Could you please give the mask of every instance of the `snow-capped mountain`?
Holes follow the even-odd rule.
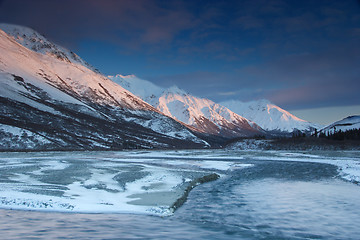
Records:
[[[57,59],[65,61],[71,63],[76,63],[80,64],[97,72],[99,72],[89,64],[82,59],[75,53],[63,47],[53,43],[48,40],[42,35],[31,29],[26,27],[10,24],[6,24],[0,23],[0,28],[5,32],[13,37],[15,41],[16,41],[27,48],[36,52],[52,56],[57,58]]]
[[[250,136],[263,133],[261,129],[256,124],[220,105],[208,99],[195,97],[175,86],[165,89],[159,87],[147,81],[138,78],[132,75],[128,76],[117,75],[108,77],[152,105],[164,114],[190,126],[197,131],[205,134],[216,135],[224,137],[241,137]]]
[[[99,73],[90,68],[88,64],[75,54],[50,42],[34,30],[22,26],[0,24],[0,39],[0,99],[1,103],[0,116],[0,137],[2,144],[1,149],[107,149],[142,148],[204,147],[208,144],[197,137],[188,129],[174,120],[164,115],[147,103]]]
[[[314,128],[318,128],[322,126],[300,119],[287,111],[273,104],[267,100],[263,99],[257,101],[243,102],[234,100],[222,102],[220,104],[228,108],[238,114],[254,122],[258,125],[265,130],[269,131],[292,132],[295,130],[306,131],[310,131]]]
[[[326,134],[332,134],[341,130],[343,132],[354,129],[360,129],[360,116],[358,115],[356,116],[350,116],[343,119],[339,121],[337,121],[331,124],[320,130],[320,132],[322,132]]]
[[[124,75],[119,74],[115,76],[108,76],[111,80],[118,84],[129,91],[142,99],[153,106],[156,105],[158,97],[166,90],[156,85],[149,81],[143,80],[139,78],[134,75],[128,75],[124,76]]]

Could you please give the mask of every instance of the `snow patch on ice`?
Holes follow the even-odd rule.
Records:
[[[8,173],[0,184],[0,207],[11,209],[93,213],[129,213],[158,215],[162,216],[171,214],[169,207],[172,203],[164,201],[160,204],[156,204],[156,198],[160,199],[163,193],[176,197],[177,191],[193,180],[196,176],[216,172],[222,175],[228,171],[255,166],[241,161],[245,159],[276,161],[286,161],[313,162],[331,164],[337,166],[339,170],[339,176],[351,182],[360,183],[360,160],[356,151],[350,154],[318,152],[311,153],[303,152],[275,151],[234,151],[212,150],[201,151],[191,150],[181,151],[151,151],[105,152],[92,153],[88,152],[76,153],[0,153],[1,171]],[[74,170],[73,175],[67,175],[71,183],[62,178],[57,183],[53,183],[51,176],[55,173],[69,173]],[[83,174],[79,174],[78,168],[81,168]],[[123,178],[116,177],[124,173]]]
[[[346,180],[359,184],[360,182],[360,159],[352,157],[336,157],[317,155],[313,154],[285,152],[277,152],[273,151],[272,153],[270,152],[269,156],[254,156],[253,159],[276,161],[288,161],[307,162],[322,163],[334,165],[338,167],[339,176]],[[360,157],[360,151],[359,154]]]

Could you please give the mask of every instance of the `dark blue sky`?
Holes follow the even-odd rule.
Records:
[[[51,40],[72,50],[106,75],[123,74],[133,74],[164,87],[175,84],[195,95],[221,101],[230,99],[247,100],[266,98],[288,110],[360,105],[360,2],[356,0],[276,0],[196,1],[170,1],[135,0],[129,1],[111,0],[0,0],[0,22],[14,23],[28,26],[40,32]]]

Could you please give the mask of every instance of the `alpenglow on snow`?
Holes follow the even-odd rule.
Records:
[[[136,95],[141,98],[166,115],[175,119],[191,127],[195,131],[204,134],[225,137],[225,138],[246,137],[264,134],[263,130],[255,123],[231,111],[225,107],[215,103],[208,99],[196,97],[175,86],[165,89],[159,87],[148,81],[140,79],[133,75],[127,76],[117,75],[108,77]]]
[[[61,150],[157,148],[201,148],[209,144],[197,137],[187,128],[178,122],[166,116],[150,105],[96,71],[88,64],[75,54],[68,50],[50,42],[40,34],[26,27],[0,24],[0,39],[0,99],[2,106],[0,110],[0,129],[2,145],[1,150],[29,149],[40,150],[57,149]]]

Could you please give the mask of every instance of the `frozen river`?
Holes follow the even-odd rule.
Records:
[[[59,238],[90,239],[265,239],[357,239],[360,235],[360,185],[360,152],[311,152],[241,151],[210,150],[194,151],[183,151],[86,152],[5,153],[0,153],[0,236],[5,239]],[[176,200],[182,197],[192,183],[197,185],[190,193],[185,204],[175,211],[171,207]],[[215,173],[221,178],[199,185],[197,180]]]

